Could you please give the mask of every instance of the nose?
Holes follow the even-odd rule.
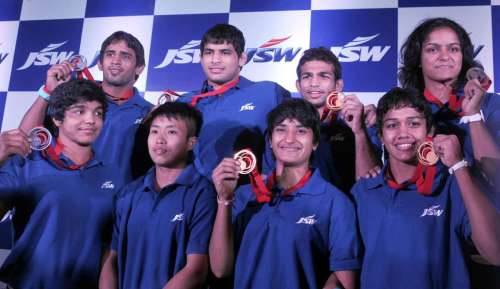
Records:
[[[319,81],[318,77],[314,76],[312,76],[310,81],[310,85],[313,87],[318,87],[319,85]]]
[[[288,143],[290,143],[294,142],[296,138],[296,134],[294,130],[287,130],[285,137],[285,141]]]
[[[447,60],[449,57],[449,52],[447,48],[441,48],[439,54],[439,58],[442,60]]]
[[[212,55],[211,62],[214,63],[219,63],[221,59],[221,57],[220,53],[215,51]]]

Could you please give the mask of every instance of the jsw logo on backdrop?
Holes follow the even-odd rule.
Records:
[[[378,37],[380,33],[374,35],[363,37],[365,36],[360,36],[353,39],[353,40],[342,46],[335,46],[330,48],[333,53],[337,56],[340,62],[366,62],[370,61],[375,62],[380,62],[385,55],[390,50],[391,46],[387,46],[375,45],[374,46],[362,45]]]
[[[61,62],[67,59],[73,55],[75,51],[53,51],[62,46],[68,42],[66,41],[59,43],[51,43],[45,48],[38,52],[31,52],[25,62],[21,67],[17,68],[17,70],[23,70],[27,69],[32,66],[38,66],[53,65]]]
[[[76,52],[72,51],[53,51],[60,47],[61,47],[68,42],[66,41],[59,43],[51,43],[45,48],[38,52],[31,52],[25,62],[21,67],[17,68],[17,70],[24,70],[29,68],[32,66],[51,66],[62,62],[70,58]],[[99,59],[100,52],[97,51],[91,62],[88,66],[90,68],[96,65]],[[2,55],[0,53],[0,64],[2,60]]]
[[[0,64],[4,61],[9,54],[10,53],[4,53],[0,52]],[[1,46],[1,45],[4,43],[0,43],[0,48]]]
[[[290,36],[283,38],[274,38],[266,42],[257,48],[249,48],[245,51],[247,55],[248,62],[262,63],[265,62],[282,62],[280,61],[288,62],[292,61],[303,48],[294,48],[290,47],[284,48],[276,47],[272,47],[285,41],[291,37]],[[158,69],[163,68],[173,63],[176,64],[200,63],[201,52],[199,46],[201,42],[200,40],[191,40],[185,45],[184,45],[179,49],[169,49],[162,62],[153,68]]]

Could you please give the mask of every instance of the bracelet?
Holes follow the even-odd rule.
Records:
[[[469,166],[468,162],[464,159],[462,159],[462,160],[458,162],[449,168],[449,174],[452,175],[458,170],[464,167],[468,167]]]
[[[229,200],[225,200],[221,199],[221,198],[218,193],[217,196],[217,202],[218,204],[222,204],[226,206],[227,206],[231,205],[234,201],[234,196],[233,198]]]
[[[481,112],[474,114],[461,117],[460,121],[458,122],[461,124],[466,124],[472,122],[480,121],[484,121],[484,116],[482,110],[479,111]]]
[[[49,101],[50,97],[50,94],[47,89],[45,85],[42,85],[38,91],[38,95],[44,99],[44,100]]]

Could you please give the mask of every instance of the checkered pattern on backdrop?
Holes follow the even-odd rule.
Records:
[[[36,92],[43,82],[48,68],[76,53],[83,54],[89,62],[92,74],[99,80],[102,76],[96,65],[100,46],[105,37],[117,30],[125,30],[139,38],[146,50],[146,68],[136,84],[148,100],[155,102],[161,91],[167,89],[186,91],[199,88],[204,77],[200,65],[199,43],[203,32],[216,23],[226,22],[240,27],[246,38],[246,50],[249,60],[241,74],[253,80],[272,80],[295,92],[295,69],[302,52],[310,47],[323,46],[330,48],[342,61],[346,91],[358,93],[364,103],[375,103],[382,93],[397,85],[398,50],[408,33],[424,18],[440,16],[450,17],[463,25],[470,34],[479,60],[493,80],[496,72],[500,73],[500,0],[270,0],[127,0],[1,0],[0,5],[0,118],[2,131],[17,127],[23,114],[36,97]],[[500,77],[492,85],[491,91],[500,91]]]

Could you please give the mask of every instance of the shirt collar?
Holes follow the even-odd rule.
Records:
[[[246,87],[252,84],[253,82],[244,77],[240,75],[239,77],[240,79],[239,81],[234,88],[235,89],[241,89]],[[214,88],[212,85],[208,84],[208,80],[205,80],[203,83],[202,90],[201,88],[201,93],[205,93],[214,90]]]
[[[200,177],[200,174],[196,170],[193,164],[189,164],[181,173],[173,183],[168,186],[176,185],[177,186],[184,186],[188,187],[193,185]],[[147,172],[144,178],[144,189],[152,191],[156,191],[155,185],[155,181],[156,171],[154,166]]]
[[[313,195],[319,195],[325,193],[325,191],[327,183],[321,176],[319,169],[312,168],[310,168],[314,170],[311,176],[304,186],[294,191],[290,192],[289,196],[294,196],[298,194]],[[284,190],[280,188],[277,183],[276,183],[272,190],[278,189],[280,192]]]

